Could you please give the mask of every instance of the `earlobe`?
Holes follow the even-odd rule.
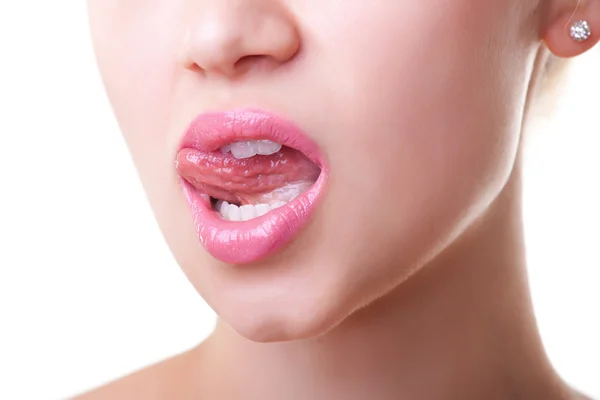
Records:
[[[550,51],[556,56],[566,58],[578,56],[596,45],[600,38],[600,0],[581,1],[576,10],[566,10],[558,15],[554,20],[549,23],[544,33],[543,40]]]

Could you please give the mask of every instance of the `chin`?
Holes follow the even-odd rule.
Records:
[[[349,312],[342,312],[343,307],[333,307],[325,302],[314,301],[308,302],[293,299],[279,300],[274,299],[268,304],[263,304],[247,302],[232,302],[218,311],[219,318],[238,334],[248,340],[261,343],[284,342],[309,339],[321,336],[337,326]]]

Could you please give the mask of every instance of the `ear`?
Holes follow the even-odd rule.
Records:
[[[573,1],[561,1],[561,3],[568,4],[568,7],[562,7],[548,23],[542,38],[549,50],[556,56],[565,58],[577,56],[585,52],[597,44],[600,39],[600,0],[577,0],[577,5],[573,8]],[[570,33],[572,29],[577,30],[577,25],[585,31],[585,24],[590,33],[588,38],[582,40],[575,40]]]

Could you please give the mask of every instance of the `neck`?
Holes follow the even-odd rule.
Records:
[[[429,399],[564,398],[565,390],[551,368],[543,350],[535,322],[527,284],[521,210],[520,176],[517,167],[504,190],[484,215],[448,249],[429,265],[385,297],[355,313],[333,330],[317,338],[293,342],[262,344],[248,341],[236,334],[224,323],[219,322],[206,354],[216,364],[211,364],[212,376],[226,377],[239,388],[257,393],[257,398],[300,398],[391,399],[408,398]]]

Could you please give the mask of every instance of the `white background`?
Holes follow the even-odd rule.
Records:
[[[214,315],[190,286],[170,255],[154,221],[103,92],[89,42],[84,1],[2,0],[0,4],[0,399],[58,399],[95,386],[196,345],[213,327]],[[558,114],[554,119],[541,121],[527,153],[526,219],[532,290],[543,338],[554,366],[572,385],[596,397],[600,394],[600,159],[600,56],[585,56],[574,68]]]

